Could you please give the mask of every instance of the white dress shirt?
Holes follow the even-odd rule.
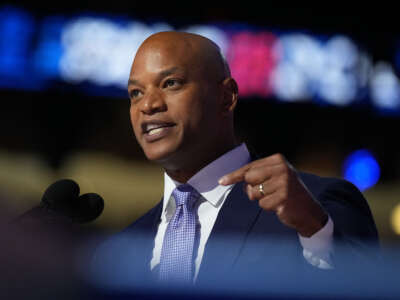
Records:
[[[197,278],[206,244],[219,212],[223,204],[234,185],[223,186],[218,184],[219,178],[243,166],[251,161],[249,152],[245,144],[241,145],[226,153],[202,169],[191,178],[187,182],[201,194],[201,198],[197,201],[198,211],[198,219],[200,227],[200,235],[197,256],[195,259],[195,279]],[[333,249],[332,245],[333,225],[332,221],[329,217],[328,223],[319,231],[309,238],[306,238],[299,235],[300,242],[303,248],[303,257],[311,264],[319,268],[328,269],[333,267],[330,257]],[[161,251],[165,233],[169,222],[175,212],[175,202],[172,196],[173,190],[182,183],[175,181],[165,173],[164,176],[164,189],[163,208],[161,216],[161,221],[158,227],[150,265],[151,269],[155,267],[160,263]]]

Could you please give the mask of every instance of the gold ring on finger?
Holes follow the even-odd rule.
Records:
[[[265,193],[263,188],[263,184],[262,183],[258,185],[260,186],[258,188],[260,193],[264,196],[265,196]]]

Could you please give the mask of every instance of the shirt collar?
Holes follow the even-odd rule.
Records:
[[[229,173],[237,169],[250,162],[250,155],[246,146],[243,142],[242,144],[221,156],[206,166],[189,179],[187,183],[197,190],[205,200],[211,203],[214,207],[218,206],[219,202],[226,191],[232,187],[232,185],[224,186],[218,184],[218,180],[224,175]],[[169,204],[173,190],[182,183],[175,181],[164,171],[164,187],[163,210],[163,215]]]

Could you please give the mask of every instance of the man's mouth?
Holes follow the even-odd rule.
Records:
[[[169,130],[168,129],[176,125],[174,123],[166,122],[155,121],[153,122],[147,122],[142,124],[142,131],[145,137],[147,137],[148,141],[152,141],[159,138],[163,137]]]
[[[157,127],[159,128],[151,129],[146,133],[151,136],[152,135],[156,134],[162,131],[164,127]]]

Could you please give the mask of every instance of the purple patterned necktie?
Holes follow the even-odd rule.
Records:
[[[164,237],[161,254],[160,263],[160,280],[165,281],[185,282],[188,283],[192,281],[194,268],[194,262],[193,260],[196,237],[197,214],[195,208],[195,203],[200,195],[193,187],[188,184],[184,184],[175,188],[172,194],[175,200],[176,206],[175,214],[170,220]]]

